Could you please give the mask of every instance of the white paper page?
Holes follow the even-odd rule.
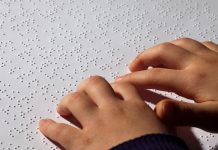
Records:
[[[0,150],[53,150],[58,148],[49,141],[37,130],[38,120],[41,118],[52,118],[58,121],[63,121],[55,111],[56,106],[59,102],[61,97],[74,90],[76,85],[83,79],[91,75],[101,75],[111,82],[114,78],[127,72],[127,65],[138,53],[155,44],[181,37],[190,37],[201,41],[210,40],[218,43],[218,14],[217,9],[218,1],[214,0],[116,0],[10,0],[0,0],[0,114],[1,118],[0,123]],[[205,132],[199,129],[194,128],[185,131],[183,136],[188,144],[193,149],[218,149],[218,135]],[[167,94],[174,98],[180,99],[175,95]]]

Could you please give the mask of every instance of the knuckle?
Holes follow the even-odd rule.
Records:
[[[98,85],[96,84],[103,83],[101,82],[106,80],[102,77],[100,76],[99,76],[92,76],[90,77],[84,81],[83,85],[84,89],[92,87],[94,85]]]
[[[68,104],[73,100],[77,100],[80,99],[81,95],[81,93],[79,92],[73,92],[75,93],[71,93],[67,95],[65,99],[65,103]]]
[[[70,94],[69,95],[69,99],[77,99],[81,97],[81,93],[79,92],[75,92]]]
[[[81,99],[82,101],[82,96],[80,92],[73,92],[75,93],[71,93],[69,94],[65,97],[63,99],[60,103],[57,108],[57,112],[62,113],[60,114],[65,113],[63,114],[67,113],[68,111],[66,112],[66,108],[74,106],[72,107],[76,108],[74,107],[79,107],[80,105]]]
[[[100,76],[92,76],[88,78],[87,81],[89,83],[94,83],[104,80],[104,78]]]
[[[77,88],[81,90],[83,90],[90,87],[91,86],[92,86],[98,83],[103,80],[105,80],[103,77],[99,76],[90,76],[90,77],[86,79],[79,84]]]
[[[182,44],[190,43],[188,42],[193,42],[194,40],[190,38],[185,38],[187,37],[183,38],[180,38],[174,41]]]
[[[164,52],[168,49],[173,46],[173,44],[168,42],[164,42],[166,43],[162,43],[158,45],[157,44],[156,50],[160,53]]]

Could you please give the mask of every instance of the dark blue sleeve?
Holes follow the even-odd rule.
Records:
[[[146,135],[127,141],[116,146],[111,149],[112,150],[189,150],[189,149],[185,143],[184,141],[183,141],[179,138],[175,136],[167,134],[150,134]]]

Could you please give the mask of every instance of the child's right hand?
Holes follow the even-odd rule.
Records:
[[[156,113],[163,121],[169,124],[180,125],[187,125],[199,127],[205,130],[208,130],[214,132],[218,132],[218,60],[218,45],[211,42],[206,42],[202,43],[188,38],[183,38],[170,42],[161,44],[147,50],[137,56],[135,60],[131,63],[129,67],[132,73],[121,77],[116,81],[123,82],[127,81],[139,87],[148,88],[153,88],[161,90],[172,91],[182,96],[193,99],[196,103],[194,104],[169,100],[169,99],[160,101],[156,107]],[[150,66],[154,67],[151,69],[146,69]]]

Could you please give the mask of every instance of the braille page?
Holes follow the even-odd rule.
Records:
[[[37,129],[38,121],[42,118],[51,118],[57,121],[66,122],[56,112],[56,107],[62,97],[75,89],[76,85],[83,79],[91,75],[101,75],[111,82],[117,77],[126,73],[128,64],[139,52],[158,43],[175,39],[181,37],[187,37],[194,38],[201,41],[210,40],[218,43],[218,13],[217,8],[218,4],[218,0],[110,0],[0,0],[0,118],[0,150],[54,150],[59,149],[42,135]],[[218,149],[218,135],[209,133],[196,128],[185,129],[183,128],[179,131],[191,149],[207,150]],[[162,93],[176,99],[184,99],[172,93]]]

